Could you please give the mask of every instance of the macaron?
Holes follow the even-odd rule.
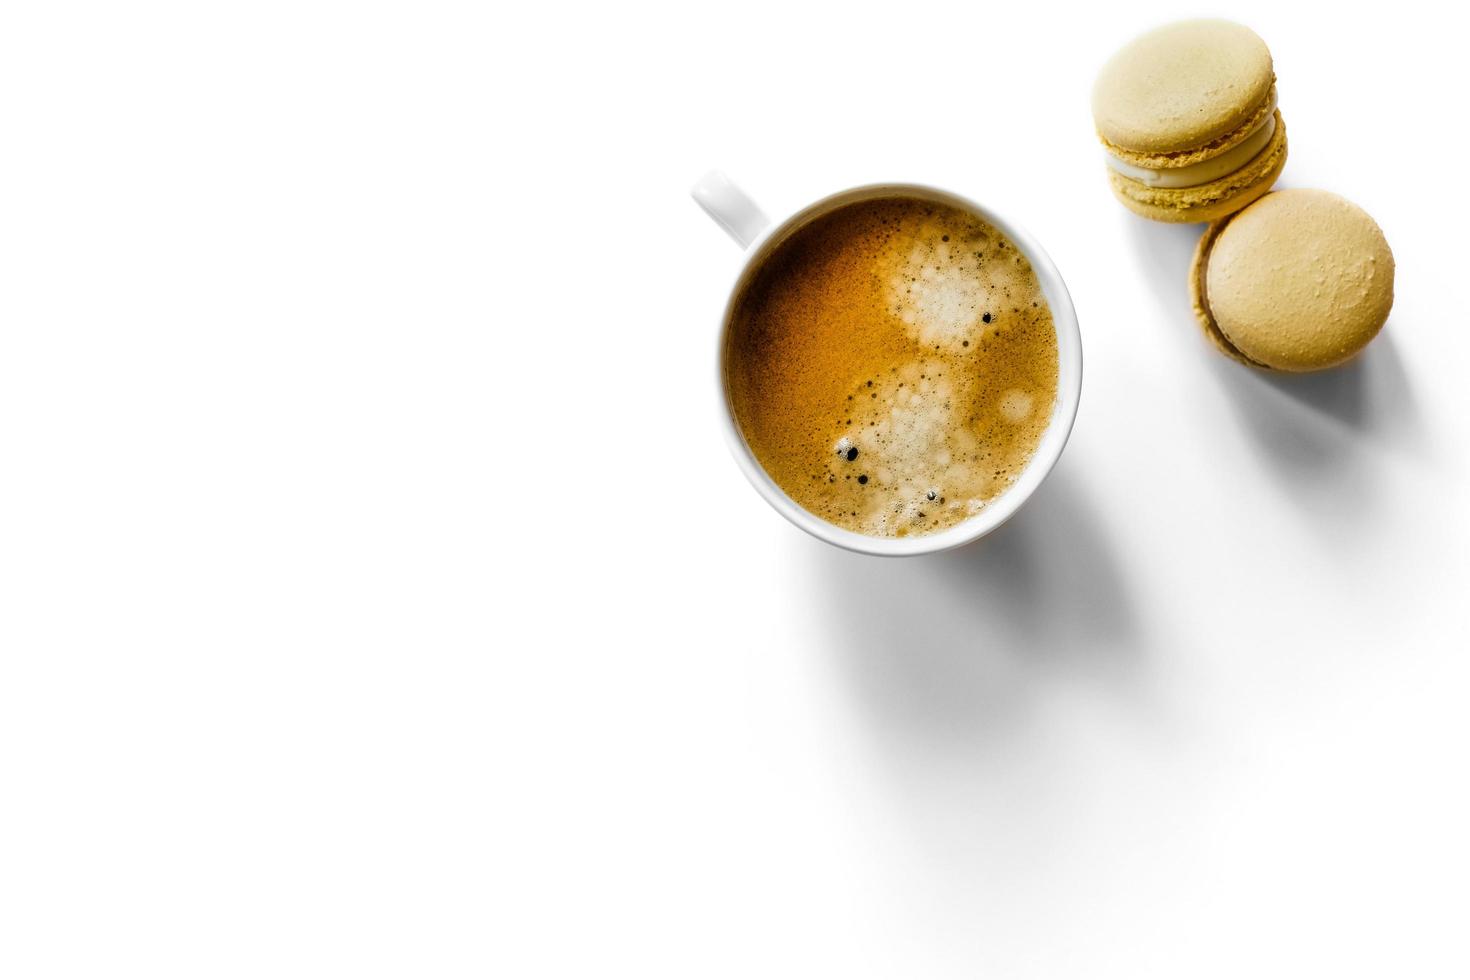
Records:
[[[1118,51],[1101,69],[1093,91],[1092,105],[1096,131],[1105,149],[1109,180],[1116,197],[1130,210],[1153,220],[1178,223],[1215,221],[1265,195],[1280,174],[1287,156],[1286,130],[1276,103],[1276,82],[1271,54],[1259,36],[1245,26],[1222,20],[1193,20],[1165,25],[1139,37]]]
[[[1270,193],[1237,213],[1211,225],[1200,240],[1191,269],[1191,294],[1196,315],[1208,336],[1225,354],[1254,367],[1283,372],[1307,372],[1333,367],[1353,357],[1377,335],[1393,307],[1394,257],[1379,226],[1365,211],[1340,196],[1322,190],[1290,189]]]

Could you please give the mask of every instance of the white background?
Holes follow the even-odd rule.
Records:
[[[1147,224],[1112,201],[1091,129],[1088,88],[1105,56],[1138,30],[1190,12],[1175,4],[785,3],[731,7],[466,3],[10,4],[0,24],[0,738],[0,973],[8,977],[1015,977],[1466,976],[1470,873],[1468,383],[1463,29],[1410,2],[1310,14],[1280,1],[1213,10],[1252,25],[1273,47],[1291,150],[1283,184],[1343,192],[1378,218],[1398,258],[1397,301],[1384,335],[1351,367],[1310,379],[1268,379],[1220,358],[1193,325],[1184,276],[1199,228]],[[717,435],[712,333],[738,251],[685,195],[707,167],[723,167],[773,214],[873,178],[936,182],[1012,214],[1044,243],[1072,288],[1087,352],[1081,415],[1062,463],[1020,517],[976,548],[934,559],[887,561],[837,553],[788,526],[745,485]]]

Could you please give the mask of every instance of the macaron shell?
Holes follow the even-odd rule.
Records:
[[[1207,147],[1232,137],[1237,142],[1249,134],[1251,121],[1261,119],[1275,81],[1270,52],[1262,39],[1245,26],[1222,20],[1194,20],[1165,25],[1139,37],[1115,53],[1100,72],[1093,90],[1093,112],[1098,135],[1112,147],[1145,155],[1171,154]],[[1218,148],[1222,152],[1234,143],[1226,142]]]
[[[1107,152],[1127,163],[1149,169],[1167,169],[1187,166],[1223,155],[1252,136],[1277,109],[1276,88],[1274,84],[1265,98],[1242,126],[1222,137],[1193,148],[1165,153],[1132,150],[1111,143],[1099,137]]]
[[[1245,207],[1268,192],[1283,169],[1287,155],[1286,129],[1281,114],[1276,112],[1276,128],[1269,143],[1260,153],[1242,168],[1215,181],[1193,187],[1171,189],[1151,187],[1108,168],[1109,181],[1115,195],[1126,207],[1145,218],[1172,223],[1208,222],[1215,221]]]
[[[1322,190],[1292,189],[1270,194],[1208,231],[1197,253],[1194,291],[1197,312],[1218,344],[1252,364],[1286,372],[1313,371],[1335,366],[1353,357],[1376,336],[1389,315],[1393,303],[1394,258],[1381,229],[1365,211],[1337,195]]]

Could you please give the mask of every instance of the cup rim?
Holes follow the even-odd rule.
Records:
[[[908,182],[880,182],[856,186],[822,197],[763,230],[748,246],[727,295],[716,340],[716,374],[721,407],[720,416],[729,447],[746,478],[779,514],[817,539],[856,553],[891,557],[933,554],[970,544],[1001,526],[1029,499],[1057,463],[1074,427],[1082,385],[1082,344],[1075,309],[1063,279],[1046,251],[1024,228],[992,209],[955,192],[930,185]],[[775,244],[819,216],[847,203],[898,195],[943,202],[970,211],[998,229],[1024,254],[1035,272],[1052,315],[1058,343],[1058,389],[1050,421],[1030,460],[1015,481],[978,513],[954,526],[932,534],[887,538],[852,532],[811,513],[795,501],[767,474],[747,442],[734,413],[725,370],[725,352],[735,304],[749,275],[761,263]]]

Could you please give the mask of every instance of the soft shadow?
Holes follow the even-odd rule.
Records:
[[[1189,274],[1203,225],[1170,225],[1134,219],[1128,221],[1128,235],[1138,265],[1157,303],[1170,338],[1186,338],[1179,348],[1182,370],[1197,371],[1202,364],[1225,394],[1244,431],[1258,448],[1269,472],[1304,516],[1331,535],[1347,531],[1378,503],[1379,475],[1371,453],[1380,447],[1413,454],[1423,450],[1423,435],[1412,387],[1394,339],[1395,324],[1391,321],[1361,355],[1337,369],[1305,375],[1284,375],[1256,370],[1224,357],[1202,338],[1189,295]]]
[[[1421,457],[1425,450],[1424,433],[1410,380],[1399,355],[1390,324],[1360,355],[1342,367],[1306,375],[1284,375],[1256,370],[1221,357],[1212,359],[1211,372],[1223,390],[1244,431],[1259,452],[1267,472],[1296,510],[1304,526],[1312,529],[1335,551],[1373,537],[1373,516],[1383,504],[1384,452]]]
[[[1358,356],[1348,363],[1335,369],[1303,375],[1259,374],[1264,381],[1289,399],[1358,432],[1410,451],[1419,447],[1422,434],[1415,397],[1394,338],[1394,324],[1390,322],[1373,342]]]
[[[1408,449],[1418,444],[1419,429],[1417,411],[1410,382],[1394,340],[1395,325],[1391,320],[1362,354],[1340,368],[1303,375],[1285,375],[1255,371],[1224,358],[1208,343],[1203,341],[1190,299],[1189,278],[1195,250],[1205,228],[1201,224],[1171,225],[1128,216],[1127,231],[1137,263],[1166,323],[1180,327],[1170,334],[1188,338],[1198,357],[1207,360],[1217,377],[1232,395],[1258,396],[1257,379],[1286,399],[1363,433],[1388,438]]]
[[[1099,508],[1063,462],[1007,526],[964,550],[920,558],[887,560],[849,554],[814,542],[809,580],[838,691],[848,700],[870,749],[865,755],[874,782],[875,826],[892,829],[916,852],[924,890],[945,905],[1012,896],[1055,860],[1063,863],[1077,836],[1078,795],[1089,780],[1086,762],[1095,738],[1117,738],[1120,730],[1156,728],[1143,622]]]
[[[1187,327],[1195,324],[1189,292],[1189,274],[1195,250],[1205,228],[1204,224],[1172,224],[1149,221],[1133,215],[1124,218],[1139,268],[1167,322]],[[1188,331],[1180,330],[1182,336],[1192,336]]]
[[[1134,683],[1143,667],[1139,620],[1111,545],[1084,490],[1059,468],[1012,521],[975,545],[955,552],[906,560],[876,560],[823,547],[815,552],[818,566],[813,577],[826,610],[838,669],[875,722],[959,748],[975,736],[1007,728],[1027,714],[1041,689],[1056,675],[1065,674],[1070,682],[1083,678],[1123,693]]]

